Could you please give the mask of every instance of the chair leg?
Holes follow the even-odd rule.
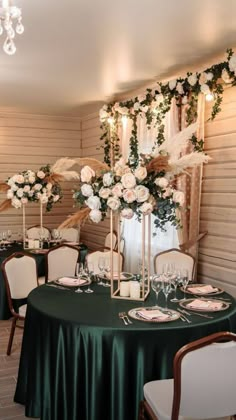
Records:
[[[140,401],[139,407],[138,420],[145,420],[145,411],[144,402],[142,401]]]
[[[14,317],[12,321],[11,330],[8,344],[7,351],[7,355],[10,355],[11,353],[12,344],[15,330],[17,319]]]

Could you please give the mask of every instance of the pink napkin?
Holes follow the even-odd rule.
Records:
[[[87,282],[87,280],[86,279],[82,279],[72,278],[63,277],[63,278],[58,279],[58,283],[63,284],[61,285],[74,286],[78,286],[83,284]]]
[[[159,310],[158,309],[150,310],[142,309],[144,310],[141,310],[137,311],[137,314],[141,317],[148,320],[152,320],[158,318],[163,320],[170,317],[168,316],[170,315],[165,314]]]
[[[214,286],[208,285],[203,286],[199,285],[199,286],[192,287],[188,287],[187,290],[193,293],[197,293],[206,294],[214,292],[216,292],[220,289],[216,288],[212,287]]]
[[[188,306],[190,308],[206,310],[216,310],[221,309],[222,305],[222,303],[220,302],[216,302],[208,300],[204,300],[196,299],[190,303],[185,306]]]

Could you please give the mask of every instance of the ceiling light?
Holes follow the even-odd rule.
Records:
[[[16,51],[16,47],[14,41],[15,35],[16,33],[20,35],[24,32],[24,27],[21,21],[22,21],[21,9],[15,6],[11,6],[8,0],[2,0],[0,10],[0,34],[1,36],[5,30],[7,36],[3,45],[3,49],[5,53],[9,55],[13,55]],[[13,27],[13,22],[17,21],[14,29]]]

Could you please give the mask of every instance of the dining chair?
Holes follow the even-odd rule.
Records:
[[[88,264],[89,262],[93,263],[94,269],[94,274],[98,274],[100,273],[99,264],[99,258],[103,257],[104,258],[109,260],[111,256],[111,252],[109,248],[105,248],[104,250],[98,250],[87,255],[87,260]],[[118,253],[119,252],[113,251],[113,269],[116,273],[118,271],[118,267],[120,267],[120,271],[122,271],[123,267],[123,261],[124,259],[122,254],[120,252],[120,257]]]
[[[32,290],[38,286],[37,275],[37,268],[36,261],[33,257],[28,255],[23,252],[16,252],[3,261],[2,266],[1,266],[5,283],[6,290],[8,303],[10,311],[13,317],[7,350],[7,355],[10,355],[15,331],[15,327],[22,328],[22,326],[17,324],[17,320],[24,321],[26,312],[27,304],[22,305],[18,308],[18,312],[14,307],[13,302],[16,299],[27,299],[28,295]]]
[[[190,343],[182,347],[176,354],[174,358],[174,370],[173,379],[166,379],[149,382],[144,385],[144,400],[140,402],[139,413],[139,420],[168,420],[203,419],[213,419],[234,416],[236,413],[236,400],[235,396],[236,382],[236,334],[228,332],[219,332],[197,340]]]
[[[111,246],[111,236],[112,238],[113,249],[117,250],[117,234],[114,230],[112,233],[110,232],[106,235],[105,240],[104,247],[106,248],[110,248]]]
[[[26,233],[29,240],[30,239],[40,239],[41,237],[41,231],[43,231],[44,240],[45,239],[49,239],[51,236],[50,229],[46,227],[41,227],[37,225],[38,226],[33,226],[27,229]]]
[[[63,244],[56,246],[49,250],[46,255],[46,265],[45,282],[52,281],[60,277],[67,276],[75,276],[76,269],[76,265],[78,261],[79,255],[79,249],[70,245]]]
[[[122,237],[121,236],[120,243],[120,251],[123,255],[124,254],[125,244],[125,239]]]
[[[61,237],[62,241],[69,241],[78,243],[79,241],[79,236],[80,232],[79,229],[73,228],[66,228],[64,229],[60,229],[59,232],[61,233]]]
[[[163,265],[169,263],[173,263],[180,268],[184,268],[188,270],[189,281],[190,279],[191,281],[194,277],[195,262],[195,258],[189,254],[186,253],[176,248],[172,248],[172,249],[167,250],[157,254],[154,258],[154,272],[157,274],[162,274]]]

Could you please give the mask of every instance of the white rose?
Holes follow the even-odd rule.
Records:
[[[207,72],[206,75],[208,81],[211,81],[212,80],[214,76],[212,72]]]
[[[120,158],[116,163],[114,167],[115,175],[117,176],[121,176],[128,172],[130,172],[130,169],[126,164],[123,158]]]
[[[181,82],[178,82],[176,88],[177,91],[180,95],[184,93],[184,91],[183,86]]]
[[[23,194],[24,192],[22,188],[19,188],[16,193],[16,194],[19,198],[23,197]]]
[[[24,181],[24,176],[23,176],[19,174],[20,175],[16,175],[15,178],[15,182],[20,184],[24,183],[25,179]]]
[[[18,186],[16,184],[12,184],[11,188],[13,192],[14,191],[17,191],[18,190]]]
[[[200,85],[206,84],[207,80],[208,80],[207,78],[207,74],[206,72],[202,72],[200,76],[199,81]]]
[[[149,197],[150,193],[147,187],[143,186],[144,185],[140,185],[136,187],[135,190],[137,197],[137,202],[142,202],[146,201]]]
[[[31,175],[33,176],[29,176],[28,180],[30,184],[33,184],[35,181],[35,176]]]
[[[94,209],[90,211],[89,216],[92,221],[96,223],[99,223],[102,219],[102,214],[100,210]]]
[[[156,178],[154,182],[156,185],[162,188],[166,188],[168,186],[169,182],[165,177],[158,177],[160,178]]]
[[[47,195],[43,194],[41,195],[40,196],[40,200],[42,204],[46,204],[48,202],[48,198]]]
[[[122,208],[121,215],[122,217],[126,219],[131,219],[134,215],[134,213],[132,209],[130,208],[124,208],[123,210]]]
[[[8,199],[12,199],[14,196],[13,191],[12,190],[8,190],[7,193],[7,197]]]
[[[185,196],[183,192],[181,191],[174,191],[173,196],[173,201],[180,204],[180,206],[183,206],[185,200]]]
[[[109,188],[104,188],[102,187],[99,192],[99,196],[104,199],[107,199],[111,193],[111,189]]]
[[[7,182],[8,185],[10,186],[14,184],[14,179],[12,178],[14,177],[10,178]]]
[[[86,182],[86,183],[91,181],[92,177],[95,177],[95,173],[93,169],[88,166],[84,166],[81,171],[81,180],[82,182]]]
[[[171,196],[173,192],[173,190],[169,187],[167,188],[166,189],[162,196],[164,197],[162,198],[166,198]]]
[[[25,185],[23,189],[23,191],[27,193],[28,192],[30,191],[30,186],[29,185]]]
[[[206,84],[202,84],[200,90],[201,88],[201,92],[205,94],[206,94],[210,93],[210,89],[208,85]]]
[[[176,86],[177,81],[174,79],[175,80],[171,80],[169,83],[169,86],[170,90],[173,90]]]
[[[112,191],[111,189],[113,195],[119,197],[121,197],[123,192],[123,187],[121,183],[117,183],[112,189]]]
[[[153,209],[153,207],[151,203],[145,202],[147,203],[143,203],[140,207],[140,211],[144,214],[142,215],[148,215],[152,213]]]
[[[40,191],[42,189],[42,185],[38,183],[34,185],[33,189],[36,191]]]
[[[113,180],[113,176],[111,172],[108,172],[104,174],[103,177],[103,184],[104,186],[108,186],[108,187],[112,184]]]
[[[123,198],[125,202],[130,203],[134,202],[136,200],[137,196],[135,190],[131,189],[126,189],[123,194]]]
[[[123,175],[121,179],[122,184],[124,187],[125,188],[132,188],[136,185],[136,181],[135,176],[131,173],[127,173]]]
[[[185,105],[188,103],[188,98],[189,97],[185,96],[183,97],[182,98],[182,104]]]
[[[227,70],[225,69],[223,69],[221,76],[221,77],[225,83],[231,83],[232,81],[232,79],[229,74]]]
[[[28,198],[24,197],[21,198],[21,203],[23,204],[27,204],[28,202]]]
[[[146,99],[146,95],[139,95],[138,97],[138,101],[141,102],[145,101]]]
[[[34,191],[30,190],[32,191],[29,191],[28,195],[29,197],[33,197],[34,193]]]
[[[37,177],[41,179],[44,179],[45,177],[45,173],[42,171],[38,171],[37,173]]]
[[[194,86],[197,82],[197,75],[198,74],[194,73],[192,74],[188,77],[188,81],[191,86]]]
[[[146,167],[140,166],[136,168],[134,174],[136,178],[140,181],[141,181],[146,178],[147,174],[147,172]]]
[[[236,56],[234,55],[230,58],[229,63],[229,67],[230,71],[235,72],[236,70]]]
[[[92,210],[99,210],[101,206],[101,202],[99,197],[97,196],[90,196],[86,201],[86,205]]]
[[[15,197],[14,197],[11,202],[14,207],[17,208],[21,208],[21,201]]]
[[[59,195],[55,195],[53,198],[53,202],[57,202],[60,198],[60,196]]]
[[[93,189],[91,185],[89,184],[84,184],[81,186],[81,190],[82,194],[86,197],[90,197],[89,196],[93,195]]]
[[[119,198],[115,197],[109,197],[107,201],[107,205],[113,210],[115,211],[116,210],[119,208],[121,203],[120,202]]]
[[[133,106],[133,109],[136,111],[138,111],[140,107],[140,106],[139,102],[135,102]]]

